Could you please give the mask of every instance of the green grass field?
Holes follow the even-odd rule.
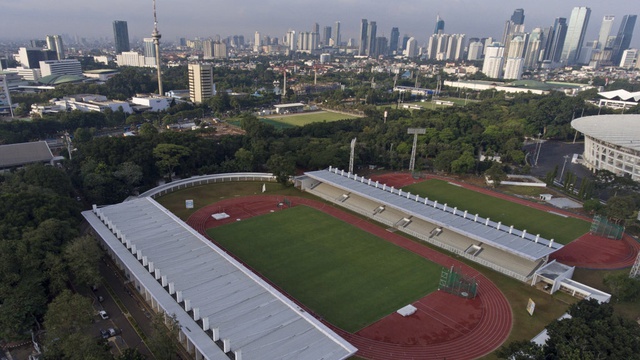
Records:
[[[224,247],[318,314],[333,324],[347,331],[354,332],[435,290],[438,284],[441,267],[419,256],[317,210],[303,206],[293,208],[210,229],[207,234]]]
[[[567,218],[518,204],[453,185],[441,180],[429,180],[402,188],[406,191],[428,197],[431,200],[436,200],[440,203],[447,203],[449,207],[457,207],[462,211],[466,210],[471,214],[478,214],[485,218],[489,218],[494,221],[501,221],[503,225],[510,226],[520,229],[526,229],[529,234],[540,234],[543,238],[551,239],[562,244],[567,244],[589,231],[590,224],[583,220],[572,218]]]
[[[357,118],[357,116],[338,113],[325,111],[319,111],[317,112],[277,116],[269,116],[271,117],[260,119],[268,123],[278,123],[290,126],[303,126],[311,123],[320,122],[329,122]]]

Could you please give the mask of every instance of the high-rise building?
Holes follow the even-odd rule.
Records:
[[[397,50],[402,50],[404,51],[406,49],[408,41],[410,38],[411,37],[407,34],[406,33],[403,37],[402,42],[402,48]]]
[[[375,46],[375,54],[371,55],[372,56],[387,55],[389,50],[388,49],[388,39],[385,37],[376,37]]]
[[[436,24],[434,30],[434,34],[439,34],[444,33],[445,22],[440,17],[438,13],[436,20]]]
[[[597,49],[603,50],[606,47],[608,38],[611,32],[612,27],[615,17],[612,15],[605,15],[603,18],[602,24],[600,29],[598,38]]]
[[[475,41],[477,42],[471,42],[468,47],[468,54],[467,59],[471,61],[479,60],[482,58],[483,50],[483,44],[479,41]]]
[[[188,70],[189,90],[190,100],[195,103],[201,103],[212,97],[214,94],[213,71],[213,65],[207,64],[190,63],[188,66]]]
[[[504,50],[505,54],[508,54],[510,44],[515,34],[524,34],[524,21],[525,17],[523,9],[516,9],[512,15],[510,19],[505,22],[505,26],[503,34],[502,43],[505,49]]]
[[[322,41],[321,41],[324,46],[329,46],[332,33],[332,29],[331,26],[325,26],[323,32]]]
[[[583,46],[584,39],[591,11],[589,7],[575,7],[572,11],[567,28],[566,36],[560,60],[567,65],[573,65],[577,63],[580,57],[580,52]]]
[[[513,35],[513,39],[510,41],[509,52],[508,51],[505,67],[504,78],[520,80],[523,72],[525,44],[527,44],[527,39],[521,35]]]
[[[624,49],[619,66],[622,68],[629,69],[633,69],[638,67],[638,62],[639,50],[637,49],[626,49],[625,51]]]
[[[260,52],[261,41],[261,37],[259,32],[257,30],[254,35],[254,40],[253,51],[258,53],[259,52]]]
[[[62,37],[59,35],[47,35],[46,38],[47,48],[52,51],[55,51],[59,60],[63,60],[65,57],[65,52],[63,44]]]
[[[406,47],[404,51],[404,55],[409,58],[413,58],[417,56],[418,54],[418,46],[416,38],[410,37],[407,42],[407,43]]]
[[[366,55],[368,42],[368,20],[366,19],[362,19],[361,21],[360,36],[358,55],[362,56]]]
[[[536,28],[532,30],[527,43],[524,58],[524,68],[529,69],[533,69],[537,68],[537,65],[540,60],[540,54],[543,48],[544,36],[544,32],[542,28]]]
[[[126,21],[117,20],[113,22],[113,26],[115,46],[116,55],[117,54],[130,51],[130,47],[128,31],[128,26]]]
[[[203,59],[207,60],[209,59],[213,59],[214,57],[214,53],[213,46],[214,48],[213,40],[211,39],[206,39],[205,41],[204,39],[202,43],[203,47]]]
[[[376,21],[370,21],[368,25],[367,38],[367,46],[366,55],[374,57],[377,53],[375,46],[376,46],[377,28],[377,26]]]
[[[214,42],[213,47],[214,53],[213,55],[215,59],[226,59],[228,58],[227,45],[223,42]]]
[[[143,41],[143,54],[145,58],[145,64],[149,66],[154,66],[154,68],[157,64],[157,56],[155,47],[154,40],[153,38],[144,38]]]
[[[389,53],[391,54],[395,54],[398,50],[399,34],[399,30],[397,27],[393,27],[390,34],[389,49]]]
[[[566,36],[567,28],[566,18],[559,17],[555,19],[555,20],[550,37],[547,48],[549,49],[545,51],[545,60],[549,60],[553,63],[557,63],[560,62],[561,55],[565,40]]]
[[[21,47],[23,48],[19,48],[19,56],[22,67],[30,69],[40,69],[40,61],[51,60],[57,60],[57,53],[52,50],[48,50],[27,48]]]
[[[46,40],[34,39],[32,40],[30,40],[30,44],[31,48],[43,48],[46,46],[47,46]]]
[[[620,62],[622,55],[625,50],[629,48],[637,18],[637,15],[625,15],[622,20],[620,27],[613,44],[613,57],[612,61],[616,64]]]
[[[340,36],[340,22],[338,21],[336,21],[334,26],[333,37],[333,46],[338,47],[340,46],[341,39]]]
[[[483,64],[482,71],[487,77],[497,79],[502,78],[503,71],[504,57],[504,47],[502,44],[494,42],[494,43],[486,47],[485,54],[485,58]]]

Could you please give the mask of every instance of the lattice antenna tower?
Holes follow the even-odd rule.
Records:
[[[412,172],[415,168],[415,160],[417,149],[417,139],[419,134],[425,134],[426,132],[426,128],[408,128],[407,134],[413,134],[414,136],[413,144],[410,162],[409,169]]]
[[[632,268],[631,269],[629,277],[632,278],[636,278],[640,277],[640,252],[639,252],[636,258],[636,260]]]
[[[160,44],[161,35],[158,30],[157,25],[156,6],[156,2],[157,1],[153,0],[153,9],[154,25],[154,29],[152,33],[152,38],[155,46],[156,56],[157,75],[158,81],[158,92],[161,97],[163,95],[163,91],[161,75],[161,65],[160,48],[159,44]]]
[[[349,172],[353,174],[355,151],[355,147],[357,138],[353,138],[351,142],[351,151],[350,155]]]

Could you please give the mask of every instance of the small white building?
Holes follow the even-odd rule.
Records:
[[[173,99],[169,97],[164,96],[152,95],[139,95],[132,97],[131,102],[134,104],[144,106],[149,108],[149,111],[153,111],[156,112],[165,110],[170,107],[171,102]]]
[[[302,103],[292,103],[288,104],[284,104],[274,105],[277,114],[282,114],[295,113],[302,112],[304,108],[305,105]]]
[[[82,76],[82,70],[81,65],[79,61],[75,59],[65,59],[63,60],[51,60],[41,61],[39,62],[42,78],[50,75],[73,75]]]

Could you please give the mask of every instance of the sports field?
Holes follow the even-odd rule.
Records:
[[[501,221],[503,225],[510,226],[520,229],[526,229],[529,234],[540,234],[543,238],[551,239],[562,244],[567,244],[588,232],[590,227],[589,223],[579,219],[561,216],[532,208],[453,185],[441,180],[432,179],[405,187],[403,190],[426,197],[432,200],[436,200],[440,203],[447,203],[449,207],[457,207],[462,211],[466,210],[471,214],[476,214],[494,221]]]
[[[259,273],[269,279],[320,316],[346,331],[354,332],[435,290],[438,284],[441,266],[324,213],[305,206],[297,206],[292,208],[217,227],[207,230],[208,235]]]
[[[272,116],[261,120],[270,123],[274,122],[291,126],[303,126],[311,123],[320,122],[329,122],[357,118],[357,116],[325,111],[297,114],[277,116]]]

